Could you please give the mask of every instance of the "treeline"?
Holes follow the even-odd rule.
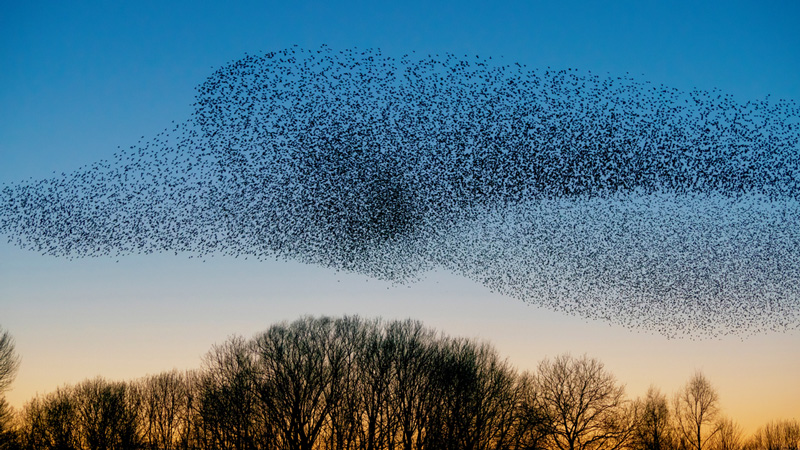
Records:
[[[235,336],[207,353],[200,370],[184,372],[171,371],[124,383],[95,378],[35,398],[16,413],[0,402],[0,449],[108,450],[112,449],[381,450],[545,450],[671,450],[799,450],[800,423],[796,420],[769,423],[746,441],[739,426],[719,412],[717,392],[700,372],[670,399],[653,387],[644,398],[629,399],[612,374],[596,359],[563,355],[542,361],[535,372],[518,372],[487,343],[441,335],[416,321],[365,320],[357,317],[304,319],[275,325],[250,340]],[[0,340],[0,388],[7,386],[10,374],[3,377],[3,346],[13,349],[13,343],[5,332]],[[18,362],[10,350],[5,355],[11,376]]]

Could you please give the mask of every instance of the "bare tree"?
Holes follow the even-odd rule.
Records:
[[[346,386],[342,400],[331,412],[332,422],[335,426],[332,432],[334,439],[330,448],[335,449],[356,448],[360,450],[379,450],[392,448],[398,422],[390,412],[390,386],[392,374],[394,345],[386,337],[385,329],[381,321],[366,321],[356,318],[346,318],[338,322],[341,329],[339,333],[353,357],[347,364],[348,369],[344,379]]]
[[[234,336],[222,345],[217,345],[206,355],[204,363],[205,369],[199,380],[197,414],[200,421],[198,432],[199,438],[205,447],[223,450],[255,449],[262,448],[261,443],[272,442],[268,421],[264,420],[258,395],[256,355],[250,342],[239,336]]]
[[[656,388],[652,386],[648,389],[645,399],[641,403],[640,417],[637,422],[633,436],[633,444],[634,448],[642,450],[667,450],[673,448],[675,444],[674,432],[671,421],[671,414],[668,405],[667,398]]]
[[[432,374],[433,395],[436,399],[427,438],[428,448],[470,450],[483,450],[496,447],[506,448],[511,438],[513,418],[520,396],[514,371],[506,361],[501,360],[495,349],[488,344],[465,339],[446,339],[438,343]]]
[[[551,423],[549,433],[553,445],[560,450],[615,450],[623,445],[632,432],[634,420],[629,409],[630,405],[625,399],[623,386],[617,384],[615,377],[605,370],[602,362],[584,356],[578,359],[566,354],[557,357],[553,360],[546,359],[539,364],[536,385],[539,406],[547,415]]]
[[[169,450],[178,449],[187,439],[190,411],[188,382],[185,375],[173,369],[173,371],[147,377],[139,382],[139,388],[141,400],[141,411],[142,433],[145,446],[151,449]]]
[[[10,334],[0,328],[0,450],[7,448],[11,448],[16,443],[17,439],[16,433],[12,428],[12,424],[14,416],[14,412],[5,399],[4,392],[9,386],[15,377],[20,361],[15,351],[14,341]]]
[[[43,397],[36,397],[23,408],[21,434],[23,447],[27,449],[48,450],[76,450],[81,448],[81,433],[79,421],[78,408],[73,388],[61,388]]]
[[[729,418],[721,418],[716,422],[717,431],[713,446],[714,450],[741,450],[743,447],[743,432],[741,426]]]
[[[544,449],[550,428],[550,421],[545,412],[541,409],[536,388],[536,376],[526,372],[516,377],[516,383],[519,396],[513,419],[513,427],[511,431],[507,446],[508,450],[537,450]]]
[[[259,358],[259,371],[262,377],[259,387],[259,395],[270,422],[276,426],[277,439],[282,447],[291,450],[311,450],[322,436],[333,408],[343,398],[343,390],[346,385],[343,381],[346,374],[347,348],[336,334],[337,328],[334,320],[326,317],[318,319],[307,317],[289,324],[274,325],[257,338],[255,343]]]
[[[800,420],[789,420],[773,421],[759,428],[754,434],[746,446],[748,450],[800,450]]]
[[[13,337],[6,331],[3,331],[0,327],[0,395],[10,385],[14,378],[20,362],[19,358],[15,352],[15,345]]]
[[[179,438],[180,445],[178,448],[185,450],[196,450],[202,448],[201,444],[202,440],[201,429],[202,421],[200,417],[199,408],[201,404],[202,381],[203,377],[202,370],[189,370],[183,373],[183,377],[186,396],[186,413],[179,428],[181,431]]]
[[[782,422],[784,431],[783,435],[786,448],[790,450],[796,450],[800,449],[800,423],[796,420],[787,420]]]
[[[110,382],[100,378],[90,380],[87,380],[78,385],[74,391],[77,407],[77,415],[81,428],[81,435],[84,447],[90,450],[116,450],[137,449],[139,445],[139,407],[138,396],[126,382]]]
[[[520,386],[517,382],[518,375],[513,367],[505,360],[501,359],[495,348],[485,343],[478,346],[477,363],[478,374],[477,381],[477,394],[473,405],[474,417],[472,425],[472,437],[473,448],[480,449],[509,448],[512,441],[515,414],[517,413],[517,407],[522,400],[523,393]]]
[[[10,450],[16,448],[18,443],[18,437],[16,428],[14,422],[15,416],[14,411],[7,402],[4,397],[0,397],[0,450]]]
[[[771,423],[760,429],[745,447],[739,425],[719,417],[717,393],[699,371],[676,395],[672,404],[653,386],[644,399],[633,402],[625,398],[624,389],[597,359],[564,355],[540,362],[537,373],[518,373],[491,345],[468,339],[448,338],[412,320],[385,322],[354,317],[332,318],[305,317],[294,322],[274,325],[253,339],[235,337],[209,351],[201,371],[182,373],[171,371],[129,383],[92,379],[31,400],[15,419],[19,437],[11,443],[25,449],[92,450],[120,449],[157,450],[543,450],[800,450],[800,425],[796,420]],[[13,343],[4,332],[0,343],[13,350]],[[0,428],[0,450],[19,450],[4,444]],[[0,397],[0,427],[4,404]],[[8,355],[19,364],[12,350]]]
[[[436,335],[432,330],[425,328],[421,322],[412,320],[391,322],[386,328],[386,340],[392,343],[393,361],[392,377],[390,381],[390,394],[391,398],[390,413],[397,419],[399,448],[403,450],[410,450],[423,448],[435,400],[432,394],[430,373],[434,364],[435,344]]]
[[[715,422],[719,411],[718,404],[718,394],[711,384],[699,370],[675,396],[674,407],[678,434],[684,445],[693,450],[703,450],[718,431]]]
[[[440,341],[436,347],[436,352],[430,372],[430,390],[435,401],[431,403],[429,425],[426,437],[426,447],[445,450],[469,446],[469,426],[473,415],[471,409],[477,389],[477,365],[473,342],[462,339]]]

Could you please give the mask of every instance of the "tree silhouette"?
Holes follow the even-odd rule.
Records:
[[[8,332],[1,329],[0,327],[0,394],[7,389],[13,380],[20,363],[19,357],[15,354],[15,345],[13,337]]]
[[[694,375],[676,395],[674,400],[677,430],[685,446],[692,450],[703,450],[711,439],[717,433],[717,429],[714,425],[718,414],[718,394],[711,384],[701,372],[697,371]]]
[[[78,405],[75,399],[73,388],[61,388],[41,398],[35,398],[24,407],[23,414],[22,439],[24,448],[32,450],[77,450],[81,448],[82,432],[79,421]]]
[[[181,373],[173,370],[126,383],[94,378],[32,399],[13,420],[16,431],[0,444],[0,450],[335,450],[637,450],[800,450],[800,425],[796,420],[767,423],[744,446],[740,429],[732,420],[719,418],[717,393],[699,371],[675,396],[672,411],[665,396],[653,386],[642,400],[626,400],[623,388],[598,360],[583,356],[577,359],[567,354],[541,361],[536,372],[518,373],[490,344],[471,339],[447,337],[414,320],[390,321],[352,317],[305,317],[290,323],[276,324],[249,340],[235,335],[207,353],[200,370]]]
[[[713,448],[716,450],[741,450],[743,446],[743,432],[741,426],[729,418],[725,417],[718,420],[716,425],[717,433],[715,437]]]
[[[175,450],[187,445],[191,431],[191,396],[188,375],[174,370],[156,375],[146,377],[138,382],[140,401],[143,445],[147,448],[153,450]]]
[[[330,412],[343,396],[346,356],[345,348],[336,334],[337,330],[334,320],[329,318],[315,319],[307,317],[289,324],[274,325],[255,340],[261,378],[259,386],[259,397],[264,404],[266,415],[276,427],[277,438],[283,447],[289,450],[311,450],[321,436],[329,417]]]
[[[513,418],[521,394],[516,383],[516,375],[507,362],[501,360],[494,349],[488,345],[464,339],[450,339],[440,343],[433,373],[433,396],[439,400],[434,405],[428,440],[428,448],[479,450],[507,446],[510,441]]]
[[[546,448],[545,444],[551,427],[551,422],[545,410],[541,408],[536,385],[536,376],[529,373],[524,373],[517,377],[516,382],[519,398],[513,420],[513,425],[509,439],[508,450],[538,450]]]
[[[92,379],[79,384],[74,392],[77,406],[77,417],[82,429],[83,447],[89,450],[131,450],[138,449],[140,444],[138,431],[140,406],[138,401],[138,397],[129,384],[122,382],[110,382],[100,378]]]
[[[575,359],[567,353],[552,360],[546,359],[540,363],[536,384],[539,405],[547,414],[550,421],[549,436],[552,444],[560,450],[614,450],[620,448],[626,441],[633,429],[634,417],[628,409],[628,403],[624,397],[624,387],[617,384],[615,377],[605,370],[602,362],[585,356]]]
[[[398,419],[399,449],[406,450],[419,449],[423,447],[430,421],[432,399],[430,373],[435,353],[434,344],[436,336],[432,330],[425,328],[420,321],[407,320],[392,322],[386,328],[387,340],[393,344],[393,353],[392,357],[394,365],[390,382],[390,393],[392,400],[390,407],[392,416]]]
[[[11,384],[15,376],[21,361],[15,351],[15,344],[13,338],[8,332],[0,329],[0,450],[14,446],[17,440],[16,434],[12,428],[12,425],[14,413],[10,406],[5,399],[4,392]]]
[[[206,355],[204,363],[205,370],[199,378],[197,411],[200,423],[198,431],[200,441],[205,448],[228,449],[250,449],[265,448],[260,446],[260,442],[270,442],[272,436],[269,427],[270,422],[263,419],[263,414],[257,392],[257,371],[255,355],[251,343],[236,335],[221,345],[217,345]]]
[[[648,389],[645,399],[641,402],[640,416],[635,427],[633,435],[633,446],[638,449],[645,450],[667,450],[672,448],[675,444],[674,430],[672,423],[672,416],[669,410],[667,398],[656,387],[652,386]]]
[[[394,365],[393,358],[396,344],[387,338],[383,324],[379,321],[362,321],[356,318],[348,318],[341,324],[346,326],[344,337],[354,357],[348,367],[347,380],[348,388],[340,406],[331,411],[333,417],[346,417],[345,426],[336,426],[338,421],[332,421],[335,426],[331,434],[336,437],[331,448],[344,448],[348,443],[358,449],[375,450],[393,448],[398,427],[398,422],[390,409],[391,402],[390,387]]]
[[[749,450],[796,450],[800,449],[800,421],[794,419],[790,420],[773,421],[759,428],[754,434],[745,447]]]

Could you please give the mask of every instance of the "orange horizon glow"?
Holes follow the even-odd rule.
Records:
[[[292,321],[304,315],[381,317],[386,320],[413,318],[446,335],[468,337],[488,342],[519,371],[535,371],[540,360],[567,352],[599,359],[626,389],[628,399],[643,396],[652,384],[669,398],[699,369],[719,392],[721,413],[737,421],[748,435],[772,420],[800,418],[800,385],[795,374],[800,373],[800,336],[796,333],[756,335],[748,338],[728,337],[709,340],[673,339],[552,312],[492,293],[486,288],[450,274],[436,273],[417,283],[400,286],[296,263],[274,263],[212,260],[175,270],[170,257],[152,255],[148,266],[133,258],[110,266],[94,259],[71,262],[73,270],[51,270],[17,277],[15,283],[26,284],[44,276],[37,288],[24,293],[7,284],[6,290],[21,301],[4,315],[18,325],[11,329],[23,364],[6,398],[17,409],[38,394],[43,395],[65,385],[100,376],[110,380],[131,380],[164,371],[201,368],[203,354],[235,333],[248,338],[277,322]],[[124,286],[96,281],[107,271],[128,271],[133,280]],[[93,293],[52,303],[54,287],[65,285],[76,292]],[[51,260],[54,265],[67,266],[66,262]],[[238,291],[227,286],[249,286]]]

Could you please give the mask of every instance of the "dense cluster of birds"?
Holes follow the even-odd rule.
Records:
[[[741,103],[718,91],[683,91],[622,76],[601,76],[575,70],[534,69],[475,56],[409,54],[397,59],[376,50],[294,49],[248,56],[218,69],[198,89],[192,117],[115,154],[113,158],[51,179],[5,185],[0,194],[0,232],[16,245],[57,256],[76,257],[158,252],[293,259],[406,283],[437,267],[454,271],[504,294],[555,310],[675,336],[747,334],[800,328],[800,110],[794,101],[766,99]]]

